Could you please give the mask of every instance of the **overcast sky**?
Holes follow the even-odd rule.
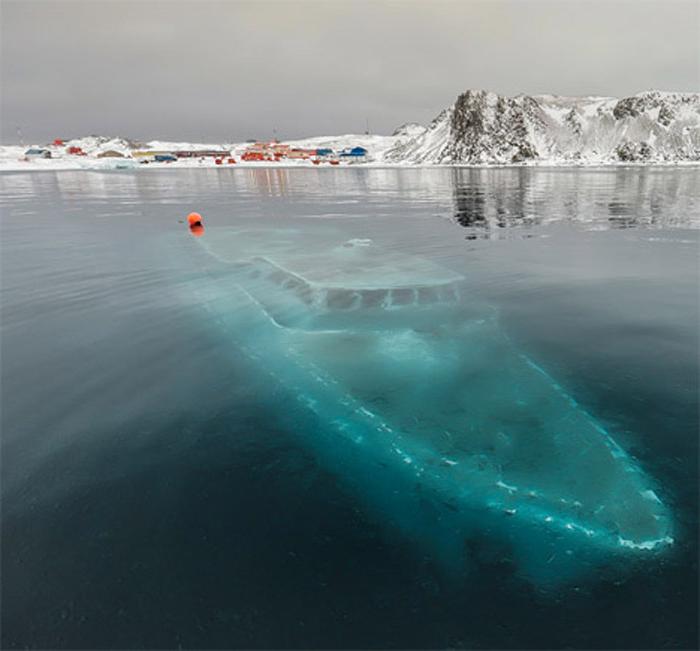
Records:
[[[16,128],[20,126],[26,142],[40,143],[58,136],[101,134],[214,142],[276,136],[283,138],[364,131],[366,118],[373,133],[388,133],[405,121],[427,122],[467,88],[483,88],[506,94],[628,95],[652,88],[685,91],[700,91],[699,0],[589,0],[386,1],[328,0],[317,1],[103,0],[0,0],[2,96],[1,103],[2,142],[17,142]]]

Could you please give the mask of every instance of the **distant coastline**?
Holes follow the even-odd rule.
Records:
[[[55,140],[49,144],[28,146],[0,145],[0,171],[142,169],[227,167],[242,166],[256,168],[352,166],[396,168],[417,167],[514,167],[587,168],[619,166],[700,166],[700,94],[650,91],[621,99],[601,97],[561,97],[548,95],[507,97],[480,90],[469,90],[458,96],[454,104],[440,112],[428,126],[408,122],[389,135],[354,134],[315,137],[286,141],[248,141],[243,143],[135,142],[124,138],[97,136]]]

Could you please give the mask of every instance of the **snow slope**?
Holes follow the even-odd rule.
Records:
[[[481,90],[469,90],[458,97],[454,105],[442,111],[425,130],[406,141],[397,144],[385,154],[385,161],[418,164],[470,164],[477,165],[530,163],[553,164],[667,163],[700,162],[700,94],[651,91],[622,99],[591,97],[577,98],[549,96],[526,96],[508,97]]]

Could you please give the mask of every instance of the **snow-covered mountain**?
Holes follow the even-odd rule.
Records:
[[[620,162],[650,163],[700,161],[700,94],[651,91],[623,99],[591,97],[526,96],[507,97],[481,90],[469,90],[458,97],[453,106],[444,110],[422,131],[414,127],[390,149],[385,152],[384,161],[420,164],[504,164],[525,163],[564,164],[568,163],[605,164]]]
[[[453,105],[445,109],[427,126],[409,122],[397,128],[392,135],[353,134],[313,137],[284,142],[295,148],[328,148],[337,151],[357,146],[364,147],[368,153],[362,160],[341,162],[368,166],[419,165],[502,165],[525,164],[557,165],[664,164],[689,163],[700,164],[700,93],[646,92],[622,99],[602,97],[565,97],[546,95],[508,97],[481,90],[469,90],[458,97]],[[25,145],[0,145],[0,170],[55,169],[102,169],[115,165],[115,159],[97,159],[102,152],[114,150],[128,157],[136,150],[224,149],[232,152],[241,166],[313,166],[310,160],[284,160],[276,162],[247,162],[240,159],[249,143],[199,143],[160,141],[137,142],[123,138],[98,136],[69,139],[61,146],[46,145],[52,150],[52,159],[24,160]],[[152,163],[148,168],[206,167],[216,165],[213,159],[184,158],[174,163]],[[65,152],[68,146],[80,147],[87,156],[70,156]]]

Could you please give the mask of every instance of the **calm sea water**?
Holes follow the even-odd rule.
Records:
[[[0,175],[2,215],[2,646],[8,648],[426,648],[693,648],[698,643],[698,244],[700,169],[618,169],[610,170],[296,170],[270,169],[22,173]],[[277,382],[225,322],[227,270],[206,253],[232,231],[262,227],[273,233],[293,229],[312,239],[329,227],[351,240],[372,239],[387,251],[421,259],[463,277],[467,294],[499,313],[499,326],[516,347],[538,361],[606,428],[647,474],[672,515],[675,543],[662,551],[591,561],[572,551],[576,571],[558,580],[541,580],[520,563],[511,541],[473,531],[464,540],[464,568],[444,564],[438,544],[450,515],[418,481],[409,501],[374,500],[353,467],[330,462],[313,443],[328,429],[282,380]],[[204,215],[206,231],[197,241],[181,221],[193,209]],[[456,541],[464,532],[452,530],[446,535]]]

